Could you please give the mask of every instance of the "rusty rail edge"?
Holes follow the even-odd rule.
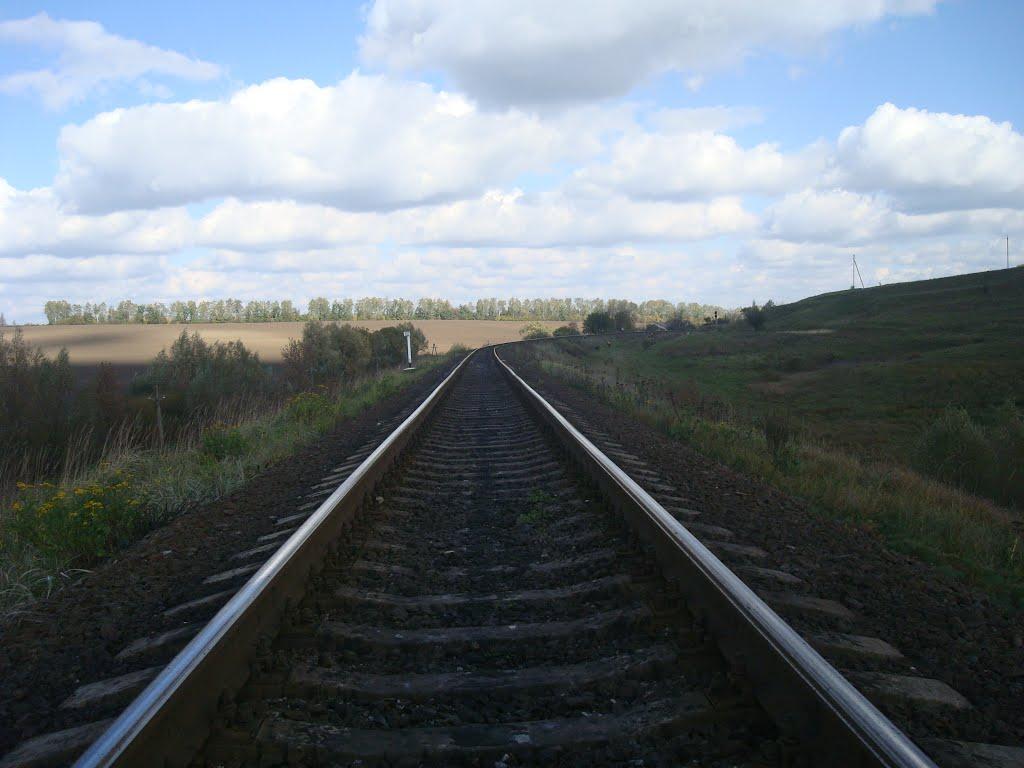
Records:
[[[495,358],[529,407],[550,427],[574,460],[595,481],[641,540],[652,546],[662,569],[679,584],[691,611],[703,621],[728,660],[752,683],[754,694],[773,717],[784,735],[793,737],[821,759],[814,764],[837,766],[884,766],[888,768],[936,768],[935,764],[901,731],[691,533],[505,363],[498,353],[499,346],[494,349]]]
[[[247,678],[260,636],[274,630],[287,604],[297,602],[312,571],[317,570],[329,548],[385,473],[389,470],[448,391],[474,352],[470,352],[407,418],[345,480],[162,671],[75,763],[76,768],[96,768],[100,766],[186,766],[202,745],[214,720],[222,692],[238,690]]]

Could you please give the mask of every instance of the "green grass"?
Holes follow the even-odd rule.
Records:
[[[837,515],[878,531],[895,547],[923,555],[997,591],[1024,597],[1019,512],[938,481],[944,476],[923,446],[924,437],[956,409],[959,433],[978,443],[982,434],[998,453],[1002,435],[1020,434],[1020,425],[1007,429],[1007,415],[1024,404],[1024,269],[1017,269],[822,295],[770,311],[764,332],[740,324],[692,333],[651,338],[565,339],[536,347],[542,368],[588,390],[728,464],[806,499],[824,514]],[[1016,495],[991,491],[993,499],[1012,506]],[[1013,466],[1013,456],[1002,456],[1001,466]]]
[[[183,511],[229,494],[268,466],[291,455],[344,420],[419,380],[440,362],[421,359],[417,370],[410,372],[391,371],[334,391],[322,390],[298,394],[270,412],[255,408],[237,423],[208,425],[200,434],[162,450],[129,450],[113,455],[76,478],[60,484],[19,485],[20,493],[0,514],[0,616],[18,612],[81,569],[87,569]]]

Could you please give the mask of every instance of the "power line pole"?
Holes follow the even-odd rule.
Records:
[[[865,288],[864,282],[859,270],[859,266],[857,264],[855,254],[852,257],[851,282],[851,288],[855,288],[854,272],[856,273],[856,277],[860,279],[862,289]]]
[[[1010,237],[1006,236],[1006,267],[1008,270],[1010,266],[1009,259],[1009,238]]]

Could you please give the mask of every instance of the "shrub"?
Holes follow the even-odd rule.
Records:
[[[624,331],[630,331],[634,330],[635,324],[633,313],[629,310],[624,309],[616,312],[613,317],[613,330]]]
[[[167,410],[172,413],[179,410],[186,416],[202,408],[211,410],[221,401],[230,397],[268,392],[271,383],[269,371],[262,365],[257,354],[250,351],[240,341],[209,344],[196,333],[183,332],[167,350],[162,350],[144,373],[132,382],[132,391],[136,394],[152,394],[158,387],[161,395],[169,398]]]
[[[753,329],[757,330],[763,330],[767,319],[767,313],[765,308],[759,307],[754,303],[749,307],[745,307],[741,309],[744,318]]]
[[[128,476],[116,474],[104,482],[78,487],[68,491],[56,487],[49,483],[34,485],[19,484],[20,495],[13,503],[5,525],[6,531],[44,554],[75,565],[86,565],[99,559],[133,540],[146,523],[140,508],[140,500],[134,496]]]
[[[584,332],[590,334],[597,334],[606,333],[615,329],[615,325],[614,320],[608,312],[602,311],[598,311],[588,314],[584,321]]]
[[[303,423],[311,424],[331,415],[333,409],[331,399],[323,392],[302,392],[295,395],[288,400],[286,408],[289,416],[294,419]]]
[[[67,351],[62,349],[53,361],[45,357],[40,350],[26,343],[19,329],[9,339],[0,332],[0,455],[4,456],[50,454],[50,459],[62,453],[72,431],[72,410],[73,376]]]
[[[551,334],[556,337],[575,336],[580,334],[579,328],[575,322],[572,322],[565,325],[557,327]]]
[[[245,437],[237,427],[231,427],[221,424],[215,424],[204,431],[202,441],[202,452],[216,460],[220,460],[230,457],[242,456],[247,450],[248,446]]]
[[[548,338],[552,335],[540,322],[532,322],[523,326],[518,333],[526,340]]]
[[[996,456],[993,448],[982,427],[972,420],[964,408],[947,407],[923,432],[918,442],[916,460],[920,469],[935,478],[971,491],[984,493],[990,488]]]
[[[290,341],[282,351],[284,378],[291,389],[296,390],[314,386],[318,383],[348,379],[366,371],[370,364],[373,353],[370,333],[364,329],[345,325],[327,324],[311,320],[304,325],[302,339]]]

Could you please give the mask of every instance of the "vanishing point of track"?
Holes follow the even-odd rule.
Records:
[[[489,348],[469,356],[383,443],[365,458],[87,751],[78,765],[723,765],[842,765],[931,766],[924,755],[677,521],[689,511],[661,505],[518,378]]]

